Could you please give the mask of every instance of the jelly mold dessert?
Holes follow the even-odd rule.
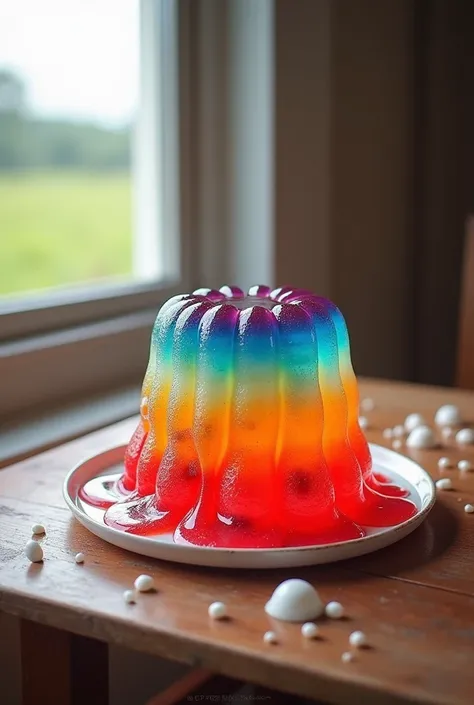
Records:
[[[285,287],[272,291],[266,286],[252,287],[246,296],[239,288],[224,286],[220,290],[204,289],[171,298],[159,311],[152,335],[150,357],[143,385],[140,422],[126,450],[124,474],[115,486],[115,498],[95,491],[93,480],[81,490],[81,500],[107,508],[104,520],[110,526],[141,534],[173,533],[176,542],[223,547],[275,547],[312,545],[358,538],[365,534],[365,527],[394,526],[416,514],[416,507],[406,498],[407,492],[373,471],[369,448],[358,422],[359,404],[357,383],[351,364],[348,333],[342,314],[332,302],[307,291]]]

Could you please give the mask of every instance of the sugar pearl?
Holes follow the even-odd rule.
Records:
[[[405,432],[404,426],[400,425],[396,425],[393,429],[393,436],[397,437],[395,438],[400,438],[404,436]]]
[[[123,598],[126,604],[134,604],[136,601],[136,595],[134,590],[125,590],[123,594]]]
[[[474,513],[474,505],[470,504],[466,504],[464,507],[464,509],[465,513],[471,514],[469,513]]]
[[[415,427],[422,425],[426,425],[425,419],[421,414],[417,413],[412,413],[407,416],[405,420],[404,425],[406,432],[410,433]]]
[[[464,428],[457,432],[455,438],[456,442],[463,445],[474,444],[474,430],[470,428]]]
[[[436,488],[440,490],[451,490],[452,488],[452,482],[450,478],[443,478],[434,483],[436,484]]]
[[[361,631],[353,631],[349,637],[349,641],[350,645],[356,648],[361,648],[367,644],[367,639],[365,634]]]
[[[343,617],[344,613],[344,609],[341,603],[336,601],[332,601],[327,604],[325,608],[325,612],[326,616],[332,619],[339,619]]]
[[[460,460],[458,463],[458,469],[462,472],[467,472],[471,470],[472,466],[469,460]]]
[[[363,416],[359,417],[359,424],[360,428],[364,430],[368,428],[369,426],[369,422],[367,418],[367,417],[366,417]]]
[[[435,423],[440,426],[453,426],[459,424],[461,421],[461,415],[458,407],[452,404],[448,404],[440,407],[437,411],[435,415]]]
[[[393,432],[391,428],[385,428],[383,432],[383,438],[387,439],[391,439],[393,435]]]
[[[217,620],[224,619],[227,615],[227,610],[226,605],[222,602],[217,601],[209,605],[208,612],[210,618]]]
[[[341,656],[341,661],[344,663],[348,663],[354,660],[354,655],[350,652],[344,652]]]
[[[424,449],[433,448],[436,444],[435,438],[432,429],[428,426],[424,425],[422,426],[418,426],[412,430],[407,439],[406,443],[408,448],[417,449]]]
[[[278,642],[277,636],[275,632],[271,631],[268,631],[264,633],[263,640],[266,644],[277,644]]]
[[[27,558],[34,563],[43,561],[43,550],[41,545],[37,541],[33,540],[29,540],[26,544],[24,551]]]
[[[441,433],[444,439],[446,440],[450,438],[453,434],[454,433],[452,428],[448,426],[446,426],[442,428]]]
[[[394,439],[392,443],[392,447],[397,450],[401,448],[403,444],[401,439]]]
[[[369,398],[363,398],[360,404],[361,409],[365,412],[367,412],[371,411],[375,408],[375,404],[373,399]]]
[[[441,457],[438,461],[438,468],[441,469],[445,469],[450,467],[451,466],[451,462],[449,458],[445,457]]]
[[[316,624],[311,622],[306,622],[308,623],[303,624],[301,628],[301,632],[303,637],[310,639],[316,638],[319,633],[319,629]]]
[[[45,534],[46,533],[45,528],[42,524],[38,523],[36,523],[31,527],[32,534],[39,535]]]
[[[84,563],[85,557],[83,553],[80,552],[75,555],[75,561],[77,564],[81,564]]]
[[[154,590],[154,580],[150,575],[142,574],[135,579],[134,585],[135,589],[140,592],[148,592]]]

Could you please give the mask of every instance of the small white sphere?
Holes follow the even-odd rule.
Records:
[[[391,428],[385,428],[383,431],[383,438],[387,439],[387,440],[392,438],[393,434],[393,432]]]
[[[394,437],[397,438],[402,438],[405,434],[405,430],[403,425],[397,425],[393,428],[392,432]]]
[[[364,430],[368,429],[369,425],[369,422],[366,416],[360,416],[359,419],[359,424],[360,428]]]
[[[392,448],[396,450],[399,450],[402,446],[403,444],[401,439],[397,438],[398,439],[393,440],[392,444]]]
[[[268,631],[264,633],[263,637],[263,641],[267,644],[277,644],[278,642],[277,636],[275,632],[271,631]]]
[[[27,558],[34,563],[43,561],[43,550],[41,545],[37,541],[33,540],[29,540],[26,544],[24,551]]]
[[[458,463],[458,469],[462,472],[467,472],[471,470],[472,466],[469,460],[460,460]]]
[[[85,557],[83,553],[81,552],[80,552],[75,555],[75,561],[77,564],[81,564],[84,563]]]
[[[440,426],[453,426],[459,424],[461,421],[461,416],[459,408],[456,406],[451,404],[447,404],[440,407],[437,411],[435,415],[435,423]]]
[[[360,407],[362,411],[367,412],[372,411],[375,407],[375,403],[373,399],[369,398],[365,398],[361,400]]]
[[[126,604],[135,604],[136,600],[136,595],[134,590],[125,590],[123,594],[123,598]]]
[[[33,535],[41,535],[46,533],[45,528],[42,524],[38,523],[34,523],[31,529]]]
[[[302,625],[301,630],[302,636],[309,639],[313,639],[317,637],[319,633],[319,628],[314,622],[308,622]]]
[[[441,457],[438,461],[438,468],[441,469],[446,469],[450,467],[451,466],[451,462],[449,458],[445,457]]]
[[[406,442],[407,447],[413,449],[427,449],[435,447],[436,443],[433,431],[429,426],[423,425],[414,428],[409,435]]]
[[[349,639],[349,644],[356,648],[361,648],[367,644],[367,639],[365,634],[361,631],[355,631],[350,634]]]
[[[348,663],[353,661],[354,659],[354,655],[350,652],[344,652],[341,656],[341,661],[344,663]]]
[[[453,434],[454,432],[452,428],[448,426],[446,426],[441,429],[441,433],[443,437],[444,440],[448,440]]]
[[[332,601],[327,604],[325,608],[325,612],[326,616],[332,619],[341,619],[344,615],[344,609],[342,604],[336,601]]]
[[[138,576],[134,582],[135,589],[139,592],[148,592],[154,590],[154,579],[150,576],[145,574],[141,574],[143,575]]]
[[[227,609],[226,604],[222,602],[216,601],[209,605],[208,611],[209,617],[215,620],[219,620],[223,619],[227,617]]]
[[[415,428],[422,425],[426,425],[425,419],[421,414],[417,413],[410,413],[406,418],[404,424],[405,429],[408,434]]]
[[[459,430],[456,434],[455,438],[456,442],[462,445],[474,444],[474,430],[470,428],[466,428]]]
[[[469,513],[474,513],[474,505],[470,504],[466,504],[464,507],[464,509],[465,513],[471,514]]]
[[[438,490],[447,491],[452,489],[452,482],[450,478],[442,478],[435,483]]]

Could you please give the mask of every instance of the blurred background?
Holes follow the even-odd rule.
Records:
[[[356,371],[364,375],[448,385],[455,383],[466,219],[473,210],[473,4],[470,0],[157,0],[87,0],[65,3],[60,0],[0,0],[0,376],[2,380],[0,419],[23,417],[100,393],[139,386],[147,356],[150,330],[157,308],[167,296],[199,286],[264,283],[298,285],[331,297],[348,319]]]

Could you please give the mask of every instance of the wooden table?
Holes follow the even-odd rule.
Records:
[[[91,654],[96,665],[106,656],[106,643],[115,643],[291,693],[337,704],[383,704],[412,702],[471,705],[474,701],[474,515],[464,513],[464,504],[474,501],[474,473],[460,473],[456,468],[440,472],[436,463],[442,454],[456,462],[463,457],[474,461],[474,450],[455,447],[410,453],[437,478],[446,475],[453,479],[454,491],[442,492],[428,520],[411,536],[383,551],[336,565],[286,571],[237,572],[192,568],[151,560],[110,546],[89,533],[71,517],[61,495],[63,477],[81,458],[128,439],[136,421],[130,419],[0,471],[0,609],[23,618],[24,698],[52,686],[67,693],[68,680],[74,676],[84,703],[103,702],[99,667],[84,678],[81,653]],[[450,401],[459,405],[466,420],[474,421],[474,393],[365,380],[360,394],[374,398],[375,410],[366,414],[372,424],[367,432],[370,441],[384,444],[382,429],[402,422],[409,412],[419,411],[432,421],[435,408]],[[303,577],[315,584],[324,600],[339,599],[346,608],[348,619],[321,623],[322,639],[309,642],[301,638],[299,625],[271,622],[262,609],[277,582],[292,575]],[[47,526],[44,564],[29,564],[23,552],[32,523],[39,521]],[[121,595],[139,573],[150,573],[155,577],[158,593],[143,596],[135,606],[125,605]],[[348,635],[357,628],[366,632],[372,648],[358,652],[353,663],[341,663],[341,654],[348,649]],[[54,651],[55,686],[34,670],[44,643]],[[232,619],[227,622],[210,622],[206,608],[214,599],[227,602]],[[269,628],[277,631],[279,645],[264,645],[262,635]],[[75,565],[74,556],[79,551],[86,553],[85,565]]]

